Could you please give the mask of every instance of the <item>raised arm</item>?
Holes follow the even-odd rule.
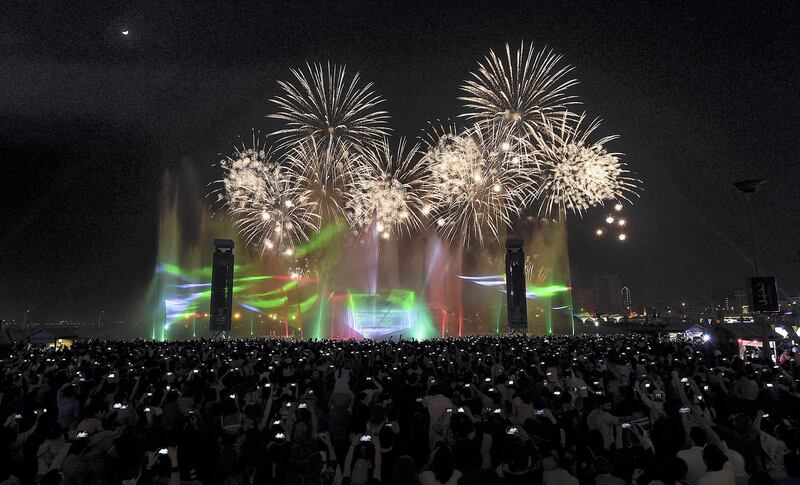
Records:
[[[381,478],[381,464],[382,456],[380,443],[378,433],[372,435],[372,442],[375,450],[374,459],[373,478],[380,482]]]
[[[355,448],[359,442],[359,435],[356,434],[352,437],[350,446],[349,446],[344,463],[343,478],[351,477],[352,465],[353,457]]]

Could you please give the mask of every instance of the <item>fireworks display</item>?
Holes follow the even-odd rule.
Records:
[[[306,71],[293,69],[294,82],[278,81],[282,93],[271,100],[279,110],[269,117],[285,122],[286,127],[274,133],[281,136],[283,146],[297,145],[309,138],[324,140],[326,148],[336,150],[335,145],[341,144],[346,148],[363,148],[367,145],[389,135],[388,113],[379,109],[383,99],[371,91],[372,83],[361,85],[359,73],[349,77],[344,66],[327,64],[306,64]]]
[[[443,239],[466,246],[500,240],[521,212],[537,206],[541,215],[557,218],[568,212],[583,215],[588,209],[614,201],[628,201],[638,186],[617,153],[609,152],[605,146],[617,136],[607,136],[591,141],[600,121],[586,122],[586,116],[573,114],[568,110],[579,101],[569,92],[578,82],[570,76],[573,69],[551,50],[537,50],[523,42],[517,50],[507,45],[503,54],[490,51],[462,87],[467,127],[438,130],[422,151],[417,145],[408,150],[402,141],[394,152],[390,147],[388,113],[380,109],[384,99],[372,91],[372,84],[362,82],[358,73],[349,75],[344,66],[329,64],[306,64],[306,68],[292,70],[293,81],[279,81],[280,94],[271,99],[278,109],[268,116],[284,123],[274,134],[279,140],[275,151],[256,145],[242,149],[221,162],[224,174],[220,191],[226,208],[247,241],[263,250],[276,248],[290,256],[292,246],[329,222],[347,221],[354,233],[361,234],[372,228],[381,240],[429,227]]]
[[[513,53],[509,45],[505,46],[505,56],[490,51],[483,62],[462,87],[466,95],[460,98],[468,111],[461,116],[480,124],[497,123],[509,129],[511,133],[519,137],[545,131],[552,120],[560,118],[566,112],[569,105],[577,103],[575,97],[568,94],[569,89],[577,84],[577,80],[568,77],[574,67],[562,64],[562,58],[551,50],[536,51],[533,46],[522,43]]]
[[[425,188],[435,202],[427,209],[439,235],[451,241],[457,240],[466,246],[474,240],[482,245],[487,235],[498,241],[503,228],[510,225],[512,216],[520,212],[527,195],[535,183],[519,155],[512,150],[513,146],[496,126],[475,125],[463,133],[445,131],[428,150],[425,158],[430,174]]]
[[[420,148],[418,144],[406,150],[405,141],[401,140],[395,153],[391,149],[387,139],[355,158],[354,176],[348,191],[349,195],[346,210],[351,227],[357,232],[361,232],[374,223],[376,232],[381,238],[387,239],[402,232],[409,232],[422,226],[422,211],[427,203],[423,185],[425,178],[424,166],[419,161]]]
[[[347,189],[353,178],[353,163],[358,154],[353,154],[340,143],[329,145],[325,139],[318,139],[310,137],[292,147],[287,153],[284,160],[291,170],[297,177],[297,186],[307,199],[315,201],[317,215],[323,222],[338,221],[343,218],[346,204],[349,196]]]
[[[317,203],[308,196],[298,183],[299,179],[289,168],[282,166],[274,160],[274,154],[254,139],[253,146],[237,148],[233,155],[227,157],[220,162],[224,175],[221,181],[224,204],[239,232],[248,243],[260,249],[262,253],[274,249],[291,255],[295,243],[308,239],[309,235],[319,230],[319,217],[316,212]]]
[[[536,164],[541,171],[540,178],[540,186],[534,197],[539,201],[539,212],[548,216],[568,211],[581,215],[590,208],[611,200],[621,199],[628,200],[627,196],[635,192],[636,180],[628,176],[628,172],[619,158],[619,154],[608,152],[604,145],[618,137],[608,135],[590,143],[589,138],[600,125],[599,119],[585,125],[585,115],[575,118],[564,114],[556,125],[551,127],[543,134],[535,133],[531,139],[532,145],[531,152],[535,155]]]

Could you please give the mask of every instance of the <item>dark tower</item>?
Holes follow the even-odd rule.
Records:
[[[233,252],[234,244],[233,240],[215,239],[214,243],[215,249],[213,254],[212,273],[212,280],[209,322],[211,332],[218,336],[226,336],[230,331],[231,327],[234,257]]]
[[[505,259],[506,279],[507,301],[507,313],[509,333],[527,334],[527,308],[526,289],[525,266],[525,258],[523,250],[523,241],[516,239],[510,239],[506,241],[506,247],[507,251]]]

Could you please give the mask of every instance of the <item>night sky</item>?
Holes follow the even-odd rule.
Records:
[[[604,2],[389,1],[241,2],[12,0],[3,2],[0,22],[0,318],[20,319],[28,307],[35,318],[94,319],[102,307],[110,319],[130,317],[152,274],[156,256],[160,181],[165,172],[186,164],[197,168],[201,186],[218,176],[210,165],[252,128],[269,131],[275,126],[263,117],[274,110],[267,99],[278,93],[275,82],[306,61],[330,60],[361,72],[385,98],[397,136],[416,137],[427,121],[457,115],[460,84],[488,50],[524,40],[552,47],[576,67],[577,90],[590,114],[604,118],[603,132],[623,135],[613,146],[643,181],[642,197],[628,210],[629,240],[624,244],[594,238],[593,230],[606,214],[600,209],[570,223],[570,248],[575,286],[589,286],[593,274],[613,271],[631,288],[635,303],[702,301],[718,290],[742,287],[751,261],[744,201],[730,183],[747,177],[770,180],[755,200],[763,272],[776,275],[781,289],[792,295],[800,291],[800,144],[797,129],[800,124],[800,9],[797,2]]]

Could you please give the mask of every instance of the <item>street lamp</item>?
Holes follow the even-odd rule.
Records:
[[[754,193],[757,192],[766,181],[762,179],[750,179],[737,182],[732,185],[743,194],[747,203],[748,209],[751,234],[752,253],[755,276],[759,276],[759,269],[756,242],[756,237],[754,225],[754,219],[752,205],[752,198]]]

